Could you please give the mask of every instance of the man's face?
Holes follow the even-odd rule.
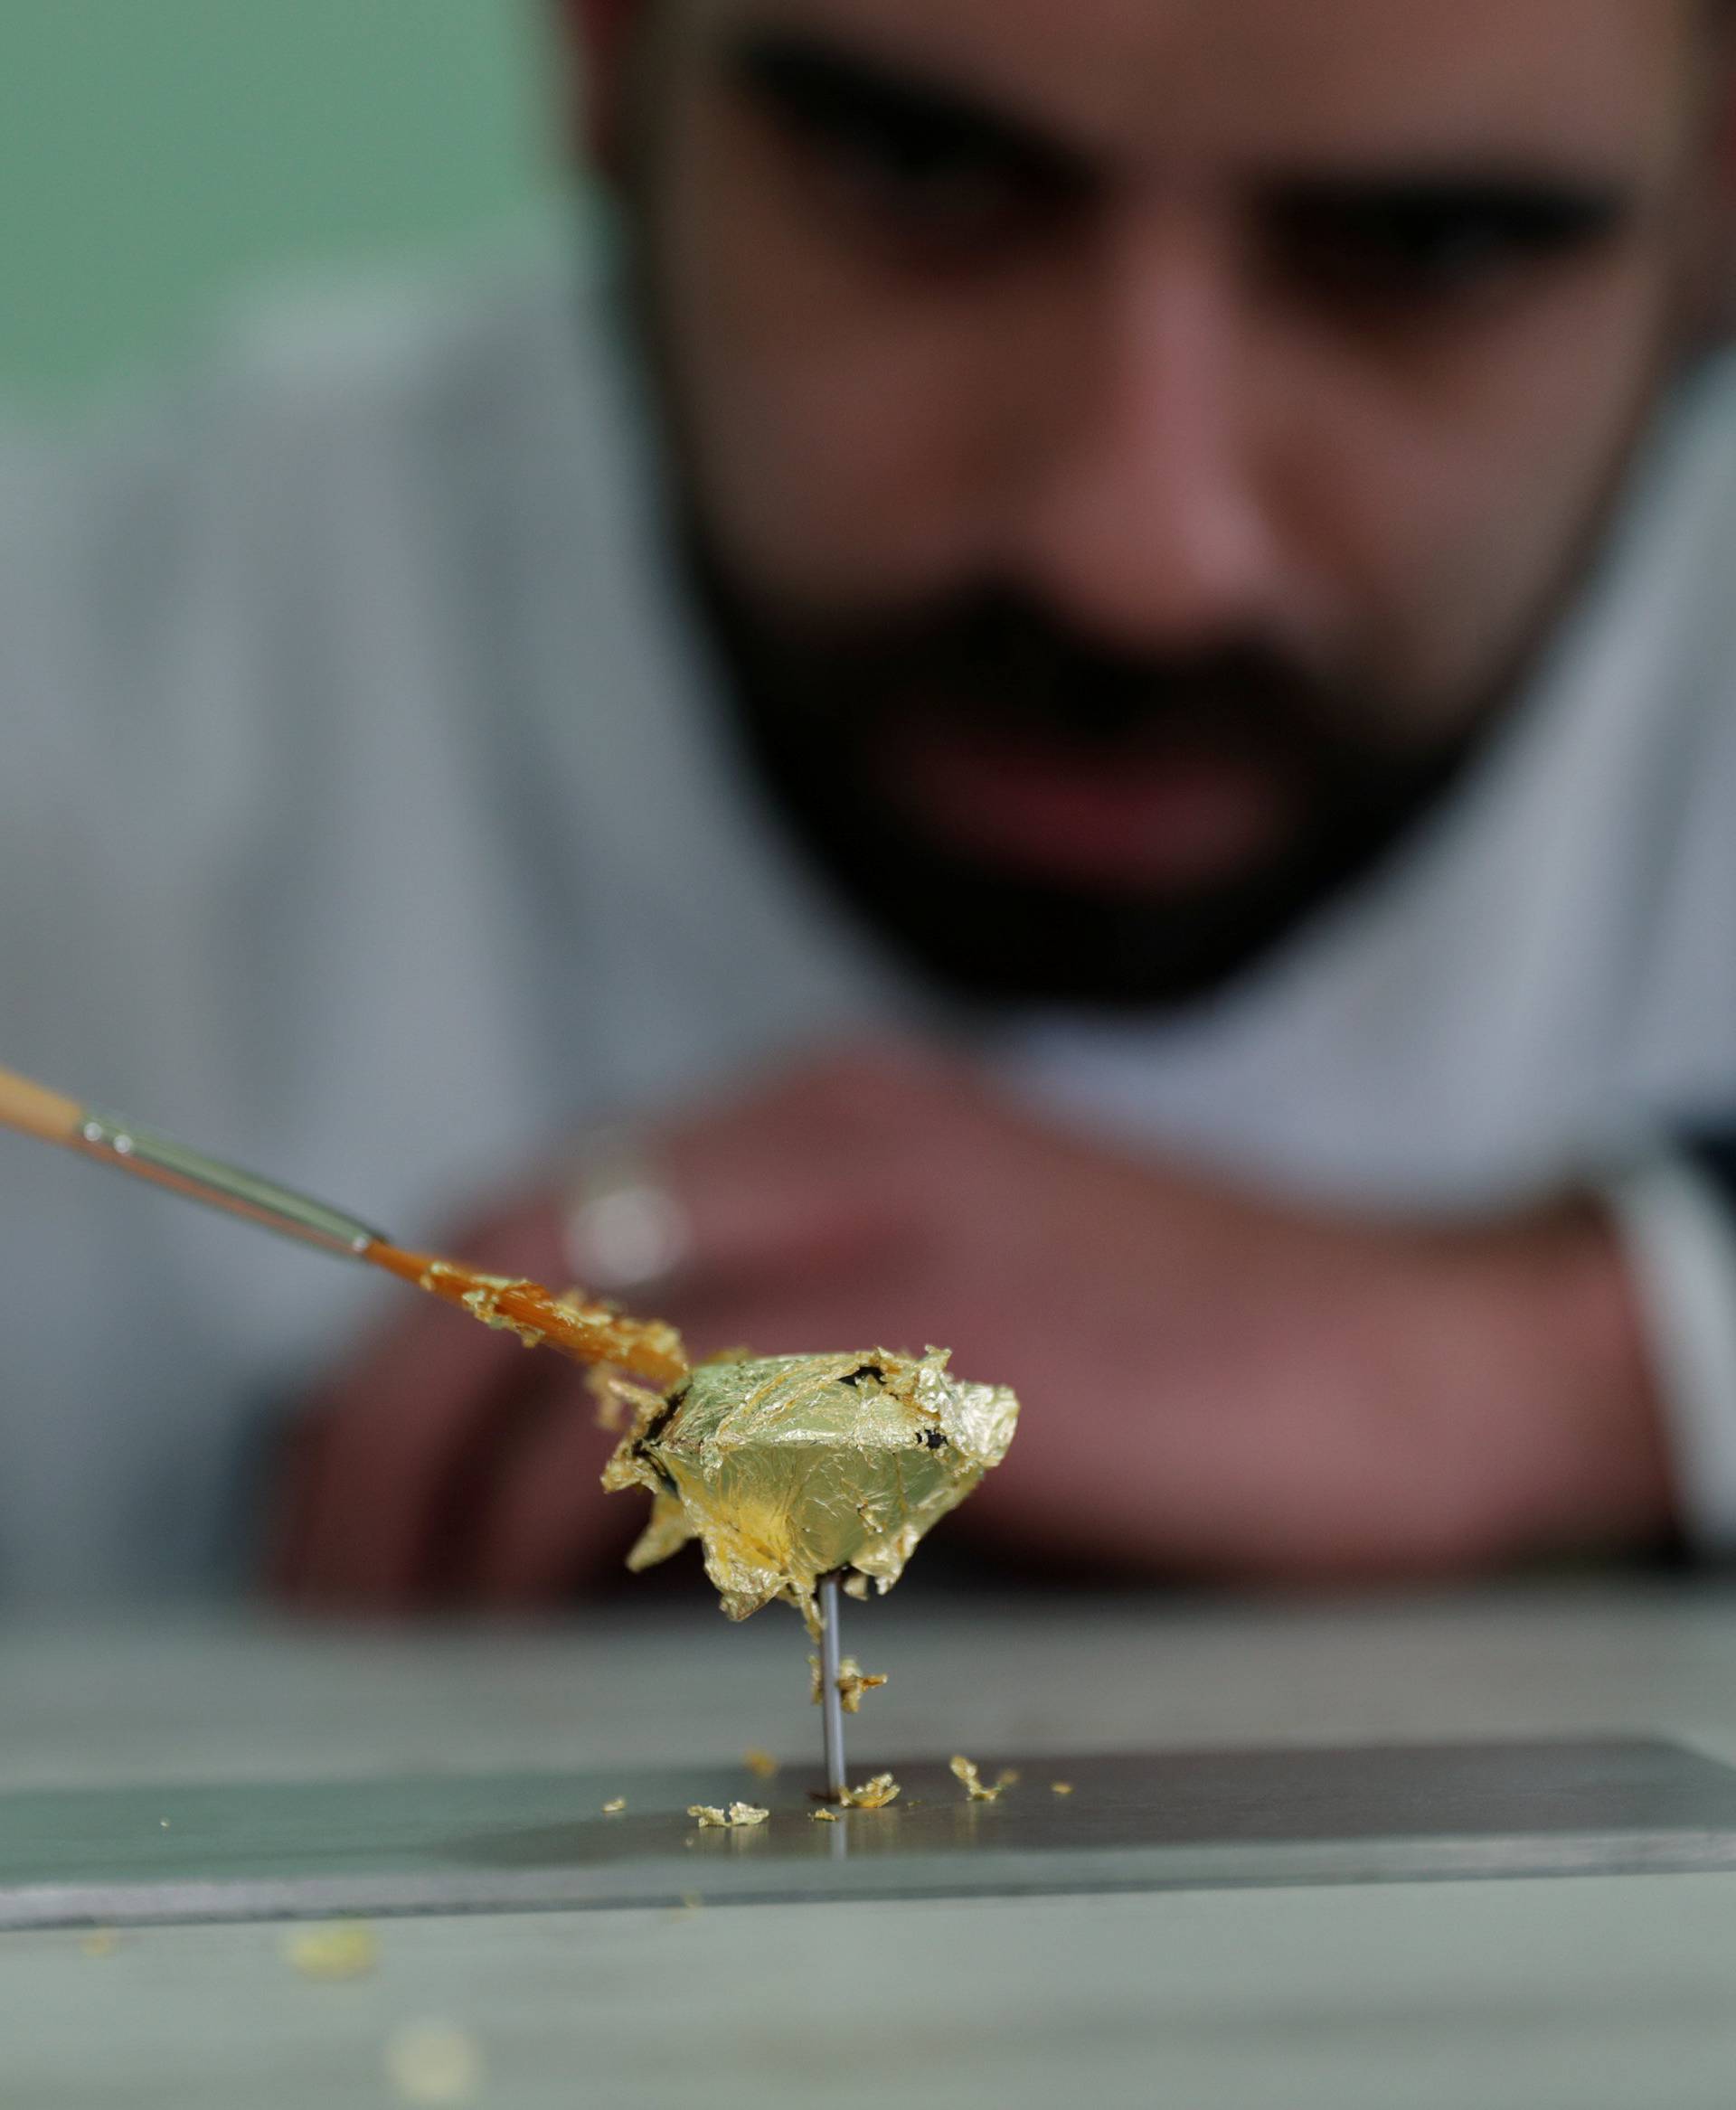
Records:
[[[811,851],[859,908],[940,978],[979,993],[1122,1003],[1174,1001],[1221,984],[1366,870],[1450,782],[1561,612],[1660,388],[1703,337],[1719,187],[1720,55],[1697,0],[666,0],[642,17],[620,114],[640,305],[672,430],[693,546],[758,762]]]

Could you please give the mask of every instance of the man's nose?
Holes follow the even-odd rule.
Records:
[[[1292,599],[1283,537],[1261,468],[1268,360],[1230,243],[1179,213],[1156,213],[1108,237],[1088,276],[1085,299],[1052,318],[1056,357],[1031,383],[1033,415],[1011,451],[1014,485],[1002,521],[1012,543],[1003,555],[1024,582],[1081,622],[1128,646],[1169,649],[1205,646],[1269,625]]]

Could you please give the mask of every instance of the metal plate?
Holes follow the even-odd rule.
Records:
[[[885,1811],[850,1813],[835,1825],[812,1821],[817,1776],[788,1770],[766,1786],[731,1768],[621,1776],[533,1776],[20,1794],[0,1797],[0,1926],[237,1920],[350,1913],[394,1914],[901,1897],[997,1895],[1715,1870],[1736,1867],[1736,1771],[1667,1741],[1625,1740],[1100,1756],[1026,1762],[1001,1801],[972,1804],[940,1763],[894,1764],[904,1798]],[[695,1830],[685,1809],[739,1798],[770,1804],[771,1822],[751,1832]],[[628,1810],[606,1817],[602,1804],[621,1794]]]

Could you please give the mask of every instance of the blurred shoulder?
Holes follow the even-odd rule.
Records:
[[[573,252],[540,251],[508,261],[380,274],[329,273],[282,287],[234,318],[212,365],[217,395],[227,407],[298,428],[346,432],[361,428],[423,438],[478,415],[530,425],[600,416],[616,379],[611,307],[602,265]]]
[[[107,730],[124,741],[212,750],[277,710],[308,726],[322,699],[341,697],[357,724],[380,690],[379,664],[413,637],[455,669],[464,643],[502,622],[516,553],[542,539],[579,551],[609,546],[611,526],[641,477],[620,436],[621,361],[599,269],[580,259],[576,252],[391,275],[328,275],[275,290],[227,319],[196,371],[159,390],[61,423],[0,415],[0,670],[39,747],[85,746]]]
[[[513,260],[412,270],[326,272],[282,283],[233,310],[214,331],[198,365],[169,384],[109,400],[70,420],[0,407],[0,556],[15,560],[22,542],[41,553],[54,527],[122,543],[146,513],[160,532],[191,510],[216,505],[233,525],[244,514],[259,520],[347,498],[373,474],[414,475],[424,498],[445,474],[462,484],[484,462],[501,475],[555,447],[581,457],[599,451],[616,419],[620,362],[600,267],[578,257],[542,249]]]

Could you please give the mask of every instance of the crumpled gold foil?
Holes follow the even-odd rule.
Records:
[[[889,1590],[929,1529],[972,1493],[986,1472],[1004,1459],[1015,1431],[1019,1402],[1009,1389],[960,1382],[948,1373],[948,1352],[932,1349],[920,1360],[885,1352],[705,1362],[662,1398],[646,1398],[602,1476],[607,1490],[646,1486],[655,1497],[650,1519],[627,1563],[636,1572],[660,1561],[696,1537],[727,1615],[741,1621],[778,1597],[797,1606],[817,1638],[816,1587],[822,1577],[848,1569],[847,1588]]]

